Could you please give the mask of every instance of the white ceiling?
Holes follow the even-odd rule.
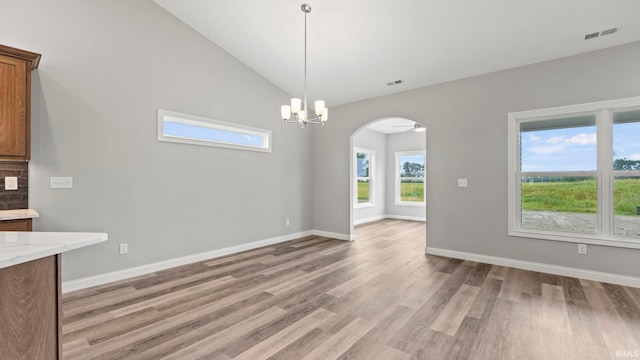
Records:
[[[408,119],[400,118],[387,118],[374,122],[366,127],[370,129],[384,134],[390,134],[404,132],[413,130],[416,122],[412,121]]]
[[[568,56],[640,40],[640,1],[636,0],[391,0],[306,0],[314,8],[308,16],[308,91],[310,100],[325,99],[328,107],[481,74]],[[301,0],[153,0],[158,4],[292,96],[301,97],[303,92],[304,36],[304,14],[300,11]],[[619,26],[617,34],[585,41],[585,34]],[[404,84],[388,87],[385,83],[401,78]]]

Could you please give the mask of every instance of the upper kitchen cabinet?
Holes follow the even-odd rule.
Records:
[[[30,159],[30,117],[31,71],[37,68],[42,55],[6,46],[0,44],[0,161],[26,161]]]

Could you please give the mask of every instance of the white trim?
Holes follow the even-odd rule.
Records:
[[[612,169],[612,152],[613,148],[612,131],[613,122],[611,115],[614,111],[640,107],[640,97],[629,98],[542,109],[508,113],[508,234],[512,236],[542,239],[556,241],[577,242],[607,246],[639,249],[640,245],[640,237],[625,237],[616,235],[614,225],[613,181],[618,172]],[[597,169],[593,171],[573,172],[569,171],[557,172],[547,172],[551,175],[578,176],[592,176],[597,178],[597,189],[598,195],[596,229],[596,233],[586,233],[522,228],[521,217],[521,182],[518,176],[528,176],[535,174],[544,176],[544,173],[525,172],[520,169],[519,123],[537,121],[558,117],[559,118],[571,115],[584,115],[586,114],[594,115],[596,119],[597,143]],[[624,176],[633,174],[623,171]]]
[[[380,216],[376,216],[358,220],[354,220],[353,224],[356,225],[372,222],[384,219],[387,217],[384,215],[378,215]]]
[[[395,179],[394,194],[394,205],[399,206],[409,206],[426,207],[426,150],[414,150],[410,151],[399,151],[395,152],[395,168],[394,173]],[[401,201],[400,188],[401,181],[400,176],[400,170],[399,165],[400,157],[405,156],[410,156],[412,155],[422,155],[424,163],[425,171],[424,177],[420,178],[404,178],[411,180],[422,180],[424,188],[423,195],[423,201],[421,202]]]
[[[405,216],[401,215],[395,215],[385,214],[387,215],[382,215],[363,219],[355,221],[354,220],[354,225],[360,225],[366,223],[377,221],[384,219],[391,219],[406,220],[411,221],[426,222],[426,217]]]
[[[354,235],[336,233],[323,231],[319,230],[312,230],[312,235],[327,237],[335,239],[349,241],[353,241],[354,239]]]
[[[404,220],[413,221],[426,222],[426,217],[405,216],[401,215],[392,215],[388,214],[384,216],[386,217],[385,218],[393,219]]]
[[[368,203],[361,203],[354,206],[355,209],[360,209],[371,208],[376,207],[376,205],[370,202],[366,202]]]
[[[630,97],[632,98],[619,99],[573,105],[548,108],[533,110],[528,110],[509,113],[509,117],[518,118],[526,117],[527,118],[570,114],[580,112],[586,112],[614,108],[637,106],[640,102],[640,97]]]
[[[153,263],[130,268],[64,282],[62,284],[62,293],[78,290],[111,282],[122,280],[163,270],[183,265],[215,258],[257,248],[297,239],[306,236],[314,234],[314,231],[304,231],[306,232],[295,233],[235,246],[200,253]]]
[[[571,243],[579,243],[604,246],[625,248],[636,249],[640,249],[640,242],[634,238],[614,237],[607,238],[596,234],[570,233],[569,232],[559,235],[557,232],[549,231],[528,229],[525,231],[521,231],[517,230],[509,231],[508,235],[512,237],[541,239]]]
[[[229,148],[233,149],[272,153],[272,131],[254,127],[196,116],[158,109],[157,126],[157,138],[159,141],[197,145]],[[165,122],[175,123],[229,132],[233,133],[260,137],[262,140],[262,146],[254,146],[238,143],[179,136],[165,135],[164,130]]]
[[[374,173],[375,169],[375,162],[376,154],[375,150],[358,147],[353,147],[354,171],[354,185],[355,189],[354,194],[354,209],[357,209],[370,207],[374,207],[376,206],[374,201],[375,179]],[[369,177],[358,177],[357,168],[357,153],[369,154]],[[367,202],[361,203],[358,202],[358,179],[364,179],[368,180],[369,188],[369,198]]]
[[[586,270],[582,269],[541,263],[517,260],[499,257],[464,252],[431,247],[427,247],[424,252],[427,254],[441,256],[484,263],[546,273],[595,281],[604,282],[626,286],[640,287],[640,278],[616,274]]]

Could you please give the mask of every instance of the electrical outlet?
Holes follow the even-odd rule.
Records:
[[[578,244],[578,254],[582,255],[586,255],[587,253],[587,244]]]
[[[50,180],[50,188],[53,189],[69,189],[73,188],[73,178],[71,177],[51,177]]]
[[[290,226],[290,219],[286,219],[285,222],[286,226]]]
[[[16,177],[5,177],[5,190],[18,190],[18,178]]]
[[[123,243],[119,245],[119,253],[122,254],[127,254],[128,252],[128,245],[127,243]]]
[[[467,187],[468,183],[467,179],[465,178],[461,178],[459,179],[458,180],[458,187]]]

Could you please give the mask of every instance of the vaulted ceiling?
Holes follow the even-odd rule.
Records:
[[[308,19],[308,89],[310,99],[325,99],[328,107],[481,74],[569,56],[640,40],[640,0],[487,0],[305,0],[313,7]],[[153,0],[158,4],[242,62],[292,96],[302,96],[303,89],[304,39],[304,15],[300,9],[301,0]],[[585,35],[617,27],[617,33],[585,40]],[[391,86],[386,84],[401,79],[402,84]]]

